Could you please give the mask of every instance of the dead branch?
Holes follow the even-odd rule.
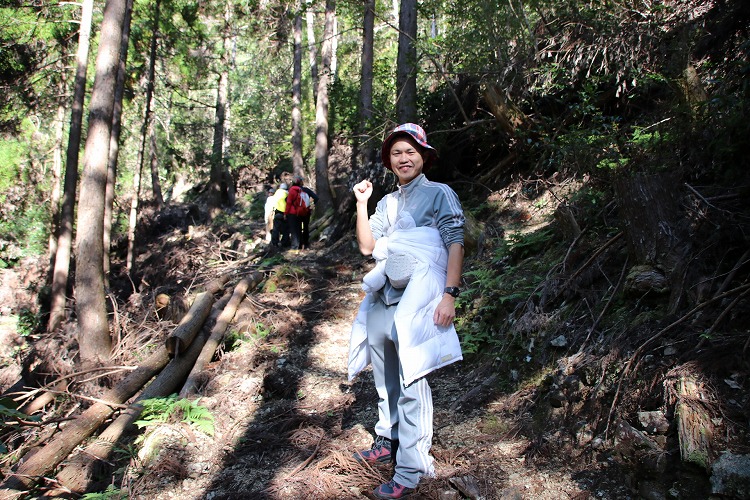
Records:
[[[605,431],[605,439],[607,437],[614,410],[617,403],[624,379],[629,373],[634,362],[639,359],[641,355],[650,344],[675,327],[686,321],[696,313],[705,307],[715,302],[723,299],[736,293],[742,293],[750,288],[750,284],[745,284],[718,295],[697,305],[677,320],[661,330],[641,344],[632,355],[625,366],[621,375],[620,375],[616,391],[612,401]]]
[[[165,397],[175,392],[187,375],[203,348],[205,336],[199,335],[179,358],[173,358],[169,363],[129,407],[102,432],[95,442],[86,447],[84,451],[76,455],[57,475],[57,479],[61,484],[75,492],[84,492],[88,487],[92,476],[94,464],[99,461],[107,461],[116,443],[125,430],[138,419],[143,410],[142,401],[158,397]]]
[[[582,352],[588,341],[608,310],[619,290],[624,280],[629,259],[626,259],[621,272],[619,279],[606,304],[590,328],[586,338],[580,347],[579,352]]]
[[[35,389],[26,394],[23,399],[30,397],[34,394],[41,392],[42,393],[18,410],[30,415],[40,410],[49,403],[54,400],[55,395],[65,391],[67,388],[66,380],[80,375],[89,373],[107,370],[114,370],[100,376],[105,376],[119,371],[128,370],[134,370],[136,367],[122,366],[102,366],[76,372],[60,377],[39,389]],[[53,389],[49,390],[51,386]]]
[[[286,479],[290,479],[310,464],[316,455],[319,450],[320,446],[325,435],[324,433],[321,433],[317,443],[312,453],[303,463],[299,465],[288,475]]]
[[[219,316],[204,347],[190,373],[180,393],[180,397],[187,397],[195,394],[198,384],[198,380],[205,367],[214,355],[225,334],[226,329],[234,317],[236,312],[248,289],[253,288],[258,285],[265,275],[259,271],[241,280],[235,288],[232,298]]]
[[[571,275],[565,282],[555,298],[559,297],[560,293],[568,287],[572,281],[576,278],[586,269],[607,249],[611,246],[625,234],[623,232],[619,232],[593,253],[590,258]]]
[[[104,401],[94,404],[68,425],[56,437],[27,460],[20,464],[16,472],[8,476],[0,486],[0,497],[4,488],[17,489],[29,488],[37,479],[55,467],[80,443],[94,432],[114,411],[113,406],[122,404],[131,397],[161,369],[167,364],[169,358],[166,348],[159,348],[145,360],[143,364],[133,371],[116,386],[107,392],[103,398]]]

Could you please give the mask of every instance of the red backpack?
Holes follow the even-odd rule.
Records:
[[[299,216],[308,216],[311,212],[311,200],[309,194],[305,192],[302,188],[298,188],[299,190],[298,195],[295,201],[296,214]]]

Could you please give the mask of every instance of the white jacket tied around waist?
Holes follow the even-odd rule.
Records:
[[[460,344],[454,325],[446,327],[436,325],[433,320],[434,312],[443,296],[447,269],[448,253],[437,229],[429,227],[404,227],[408,222],[397,227],[389,236],[378,239],[373,254],[376,260],[376,267],[363,278],[363,288],[367,293],[359,309],[351,331],[348,373],[350,381],[370,363],[366,326],[368,313],[378,298],[375,293],[385,284],[385,264],[388,254],[408,253],[417,260],[417,265],[397,307],[394,318],[399,344],[399,354],[405,385],[409,384],[436,369],[462,359]]]

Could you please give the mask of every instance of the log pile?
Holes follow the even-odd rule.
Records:
[[[64,489],[79,493],[85,492],[91,482],[96,465],[108,459],[120,437],[139,417],[143,408],[140,402],[157,397],[165,397],[179,391],[183,398],[198,393],[197,381],[204,373],[205,367],[214,355],[248,290],[257,287],[264,277],[263,272],[255,272],[239,281],[229,302],[224,308],[214,307],[214,295],[222,290],[228,281],[228,276],[216,280],[197,296],[188,312],[163,345],[158,347],[149,357],[95,403],[66,425],[47,443],[25,457],[13,473],[8,475],[0,485],[0,499],[20,497],[42,480],[86,440],[93,435],[117,410],[121,412],[98,437],[70,459],[58,474],[56,480]],[[210,333],[201,333],[210,316],[217,319]]]

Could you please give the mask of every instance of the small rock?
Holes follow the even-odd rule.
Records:
[[[438,491],[438,496],[439,500],[458,500],[460,497],[458,492],[454,490],[443,490],[439,492]]]
[[[712,493],[735,498],[750,498],[750,455],[737,455],[730,452],[724,452],[712,466],[712,474],[710,480],[712,488]]]
[[[665,415],[662,411],[656,410],[658,411],[644,411],[638,412],[638,419],[640,424],[645,431],[651,434],[666,434],[669,429],[670,424]]]
[[[579,391],[581,388],[581,382],[579,377],[575,375],[569,375],[564,379],[562,384],[564,388],[568,389],[572,391]]]
[[[522,492],[516,487],[511,487],[505,489],[500,492],[500,500],[523,500],[524,496]]]
[[[640,497],[645,500],[665,500],[666,498],[665,494],[661,489],[659,484],[655,482],[651,481],[641,481],[638,488]]]
[[[476,479],[471,476],[462,476],[460,477],[454,477],[449,479],[449,482],[453,485],[465,496],[473,500],[478,500],[482,498],[480,494],[479,485]]]
[[[672,356],[676,355],[678,351],[677,350],[676,348],[672,346],[669,346],[665,348],[663,353],[665,357],[666,356]]]
[[[550,345],[551,345],[555,347],[565,347],[568,345],[568,341],[564,335],[560,335],[550,341]]]

